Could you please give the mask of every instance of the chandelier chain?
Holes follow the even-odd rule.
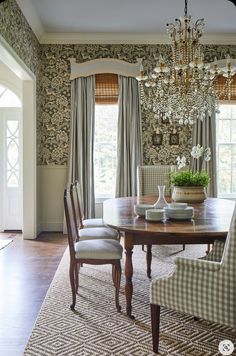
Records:
[[[188,0],[185,0],[185,4],[184,13],[186,17],[187,15],[187,10]]]

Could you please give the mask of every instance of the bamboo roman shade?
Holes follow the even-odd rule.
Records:
[[[216,84],[217,91],[222,91],[224,87],[226,82],[226,78],[221,75],[221,76],[218,77]],[[233,76],[232,80],[231,89],[231,101],[236,100],[236,76]],[[227,101],[229,99],[225,98],[227,99],[222,99]]]
[[[119,87],[118,80],[118,76],[117,74],[109,73],[104,73],[100,74],[96,74],[95,77],[95,100],[96,104],[116,104],[118,101]]]

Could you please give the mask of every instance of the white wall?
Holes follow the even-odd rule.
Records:
[[[0,81],[2,85],[5,85],[11,90],[18,96],[21,101],[22,99],[22,81],[0,60]]]
[[[38,233],[42,231],[63,231],[63,216],[64,212],[63,203],[63,195],[64,189],[66,185],[66,175],[67,173],[66,166],[53,166],[48,165],[48,166],[37,166],[38,186]]]
[[[38,189],[37,193],[38,199],[37,205],[38,217],[38,233],[44,231],[63,231],[63,221],[64,215],[63,198],[63,194],[66,183],[67,170],[66,166],[46,166],[37,166],[37,173]],[[96,217],[102,217],[102,203],[98,203],[96,206]]]

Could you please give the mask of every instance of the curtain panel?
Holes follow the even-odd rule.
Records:
[[[192,146],[196,146],[198,144],[205,147],[210,147],[211,151],[211,159],[209,162],[205,162],[203,168],[208,173],[210,177],[210,181],[209,185],[207,189],[207,195],[210,197],[217,197],[217,181],[216,158],[216,116],[214,111],[211,116],[207,115],[203,121],[199,120],[196,121],[193,126],[192,137]],[[200,161],[192,158],[191,162],[191,166],[194,171],[199,170],[200,166],[199,167]]]
[[[116,197],[124,197],[137,195],[137,166],[142,164],[142,153],[141,111],[139,89],[137,80],[135,78],[119,76],[119,86],[120,88],[118,104],[119,108],[118,115],[117,163],[116,186]]]
[[[75,79],[71,82],[71,116],[70,139],[70,148],[68,166],[68,177],[67,182],[69,185],[76,180],[80,181],[85,218],[93,218],[95,214],[94,177],[94,165],[93,152],[94,144],[95,100],[95,76],[90,76],[88,77],[83,77]]]

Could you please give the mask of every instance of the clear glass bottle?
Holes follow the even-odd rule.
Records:
[[[159,194],[158,199],[154,205],[154,208],[157,209],[162,209],[166,206],[168,206],[168,204],[166,200],[165,199],[165,194],[164,196],[165,190],[165,185],[159,186],[158,187],[158,192]]]

